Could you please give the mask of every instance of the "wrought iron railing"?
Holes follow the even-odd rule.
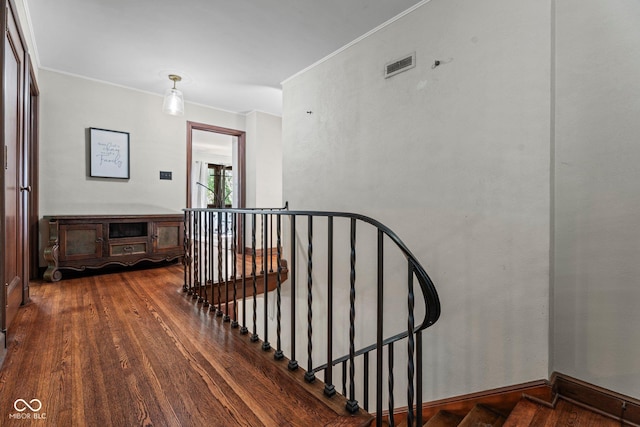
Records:
[[[359,214],[315,211],[292,211],[285,209],[185,209],[185,252],[184,291],[245,334],[249,333],[252,341],[262,340],[262,350],[272,350],[268,335],[275,329],[276,343],[274,357],[277,361],[288,357],[288,369],[297,370],[300,356],[306,365],[305,379],[312,383],[318,373],[324,373],[325,393],[328,398],[336,393],[334,367],[342,367],[342,393],[347,399],[346,410],[355,414],[360,408],[376,414],[377,425],[381,427],[384,413],[392,427],[395,403],[397,353],[406,356],[406,404],[408,426],[422,425],[423,381],[423,331],[436,322],[440,314],[440,303],[435,287],[425,270],[396,234],[380,222]],[[306,355],[298,355],[297,343],[299,316],[305,316]],[[276,282],[274,292],[267,292],[269,277]],[[370,394],[375,394],[375,411],[369,409]],[[289,308],[282,307],[283,295],[290,299]],[[339,331],[348,331],[348,339],[341,338]],[[371,370],[370,359],[375,356],[375,371]],[[271,317],[269,303],[273,297],[275,301]],[[397,321],[401,315],[405,316],[404,327]],[[387,395],[387,414],[382,402]],[[259,295],[259,280],[265,292]],[[398,351],[401,340],[407,346]],[[217,222],[215,227],[201,225]],[[342,281],[335,277],[344,272]],[[345,324],[335,323],[342,317]],[[282,328],[288,319],[289,328]],[[374,380],[375,390],[369,389]]]

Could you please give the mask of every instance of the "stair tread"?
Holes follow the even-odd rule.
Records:
[[[560,399],[557,404],[555,410],[551,411],[550,415],[543,423],[533,419],[532,426],[549,427],[560,425],[593,426],[604,427],[620,427],[620,422],[603,416],[592,411],[582,408],[567,401]]]
[[[552,409],[535,403],[523,397],[518,403],[509,416],[503,426],[504,427],[520,427],[534,425],[543,426],[549,416],[553,410]]]
[[[477,404],[464,418],[458,427],[499,427],[503,425],[506,419],[504,416],[486,407]]]
[[[502,427],[554,427],[560,425],[564,425],[610,427],[619,427],[619,422],[608,418],[587,409],[582,408],[567,401],[560,399],[554,408],[547,407],[530,401],[526,399],[522,399],[516,406]]]
[[[436,415],[429,420],[423,427],[454,427],[459,425],[463,418],[464,417],[445,411],[439,411]]]

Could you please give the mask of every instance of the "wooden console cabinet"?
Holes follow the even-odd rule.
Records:
[[[47,267],[43,278],[48,281],[58,281],[63,277],[60,270],[67,269],[81,271],[88,269],[97,269],[110,265],[130,266],[143,261],[161,262],[174,260],[184,256],[184,224],[182,215],[128,215],[118,216],[110,215],[92,216],[88,215],[66,216],[47,216],[49,232],[49,242],[44,251],[44,257],[47,262]]]

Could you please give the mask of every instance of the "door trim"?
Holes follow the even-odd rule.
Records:
[[[192,207],[191,193],[192,151],[193,147],[192,140],[192,130],[198,130],[207,131],[237,137],[237,145],[238,157],[237,161],[238,169],[238,178],[239,182],[238,189],[238,208],[244,208],[246,205],[245,186],[246,174],[246,132],[234,129],[221,127],[195,122],[187,121],[187,184],[186,188],[187,192],[186,203],[186,207]]]
[[[34,72],[33,63],[29,54],[26,63],[28,69],[27,84],[28,109],[26,111],[25,121],[27,142],[30,157],[27,161],[29,167],[27,184],[31,186],[31,190],[29,193],[29,202],[27,224],[27,228],[29,246],[28,263],[28,269],[25,269],[25,277],[27,281],[26,297],[25,301],[28,300],[28,279],[38,279],[40,258],[39,249],[39,98],[40,92]]]

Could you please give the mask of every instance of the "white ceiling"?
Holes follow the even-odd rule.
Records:
[[[180,74],[184,80],[177,87],[184,92],[185,100],[235,112],[261,111],[280,115],[282,104],[281,82],[420,2],[420,0],[127,0],[24,0],[30,19],[36,46],[36,60],[40,67],[87,77],[149,92],[161,94],[172,84],[167,77],[170,73]]]

